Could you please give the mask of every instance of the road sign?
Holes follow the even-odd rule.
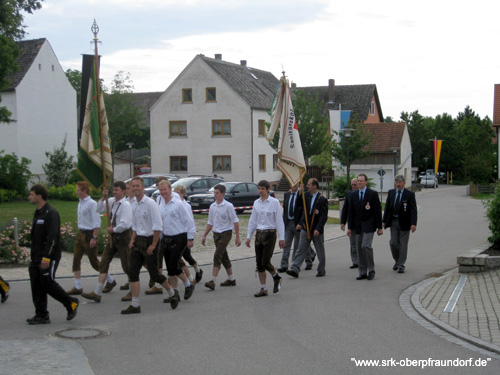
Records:
[[[380,177],[383,177],[385,174],[386,173],[385,170],[381,168],[382,169],[377,170],[379,171],[377,172]]]

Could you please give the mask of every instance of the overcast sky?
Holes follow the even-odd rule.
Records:
[[[332,77],[338,85],[376,84],[384,115],[399,119],[402,111],[411,112],[418,109],[425,116],[435,116],[446,112],[454,117],[468,105],[482,117],[492,117],[494,83],[500,83],[500,21],[500,0],[423,0],[410,2],[398,0],[353,0],[347,1],[305,0],[45,0],[42,9],[24,17],[29,39],[47,37],[64,69],[81,69],[81,53],[93,53],[91,27],[95,17],[100,29],[101,76],[108,85],[117,71],[130,72],[136,92],[164,91],[197,54],[213,57],[221,52],[223,60],[239,64],[240,60],[247,60],[250,67],[270,71],[279,79],[283,68],[291,81],[299,86],[326,86]]]

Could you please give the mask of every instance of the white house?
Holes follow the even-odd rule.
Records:
[[[67,137],[66,149],[69,155],[77,156],[77,116],[76,93],[67,78],[50,44],[46,38],[17,42],[21,52],[17,60],[20,70],[8,78],[10,85],[7,89],[1,92],[2,101],[0,105],[7,107],[12,114],[10,123],[0,123],[0,150],[4,150],[6,154],[15,153],[19,158],[25,157],[31,160],[30,169],[32,173],[43,181],[45,176],[42,167],[47,161],[45,151],[51,152],[56,148],[61,146],[63,141]]]
[[[269,112],[279,80],[271,73],[249,67],[243,59],[240,64],[229,63],[222,60],[222,55],[217,54],[214,59],[198,54],[185,68],[150,109],[151,139],[151,165],[153,173],[173,173],[184,177],[190,175],[216,175],[224,177],[228,181],[257,181],[264,179],[276,184],[280,179],[282,174],[276,167],[277,155],[265,138],[267,129],[264,123],[270,121]]]

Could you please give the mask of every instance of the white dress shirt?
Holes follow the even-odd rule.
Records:
[[[116,224],[113,229],[113,233],[121,233],[131,228],[132,226],[132,207],[128,201],[126,197],[118,201],[113,197],[110,198],[108,198],[108,203],[110,208],[110,212],[111,224],[116,216]],[[106,204],[104,200],[100,200],[97,204],[97,208],[96,209],[98,213],[102,213],[106,212]]]
[[[99,215],[96,211],[97,204],[89,195],[85,198],[79,200],[77,211],[78,223],[78,228],[81,230],[93,230],[101,227],[101,220]]]
[[[223,199],[220,205],[215,202],[212,203],[210,207],[208,221],[207,225],[211,225],[214,233],[221,233],[230,230],[234,230],[234,224],[240,222],[236,214],[233,204]]]
[[[133,213],[132,228],[138,236],[142,236],[146,237],[153,236],[155,231],[162,231],[162,220],[158,206],[154,200],[144,195],[140,202],[136,200],[133,204]]]
[[[168,236],[174,236],[183,233],[187,233],[188,240],[193,240],[196,230],[193,215],[189,204],[178,199],[172,198],[167,204],[164,199],[163,199],[160,205],[160,211],[163,222],[162,234]]]
[[[251,238],[256,229],[261,230],[277,229],[279,233],[279,237],[280,241],[285,239],[284,223],[282,217],[282,212],[280,202],[276,199],[270,196],[263,202],[259,197],[254,203],[248,226],[247,239]]]

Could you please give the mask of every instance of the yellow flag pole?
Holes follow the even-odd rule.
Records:
[[[95,79],[95,83],[96,90],[98,115],[99,135],[100,148],[102,168],[103,178],[103,184],[104,188],[108,188],[107,183],[107,178],[105,165],[104,150],[104,145],[103,140],[104,138],[102,122],[102,115],[100,102],[101,96],[100,88],[99,69],[99,65],[98,44],[98,40],[97,35],[99,31],[99,28],[94,18],[94,22],[91,29],[94,35],[95,54],[94,63]],[[108,227],[111,226],[109,205],[109,201],[110,200],[106,199],[106,208]],[[108,235],[109,239],[110,246],[112,246],[112,236]]]

